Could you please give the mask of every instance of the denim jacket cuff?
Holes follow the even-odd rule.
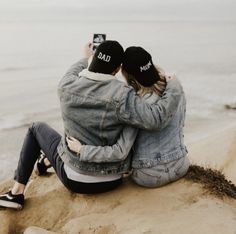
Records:
[[[86,145],[82,145],[80,151],[80,161],[86,161],[84,156],[86,155]]]

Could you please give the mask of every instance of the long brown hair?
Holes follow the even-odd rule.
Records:
[[[164,72],[161,68],[156,66],[157,72],[159,73],[160,79],[161,80],[159,80],[151,86],[149,87],[145,87],[138,82],[133,75],[130,74],[122,68],[122,73],[126,80],[128,84],[128,85],[132,86],[137,93],[141,96],[143,96],[148,93],[155,93],[159,95],[159,96],[163,96],[162,95],[165,90],[166,86],[166,80]]]

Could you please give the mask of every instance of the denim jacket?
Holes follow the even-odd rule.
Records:
[[[94,146],[86,145],[82,146],[80,154],[80,160],[86,162],[104,162],[124,160],[132,148],[133,150],[132,167],[137,169],[154,167],[160,164],[164,164],[183,157],[187,155],[187,150],[184,144],[184,136],[183,131],[186,109],[186,101],[184,92],[180,100],[177,111],[172,119],[166,127],[158,131],[137,130],[136,128],[130,127],[125,127],[115,145],[109,146]],[[154,103],[161,98],[155,94],[148,94],[143,97],[149,103]]]
[[[87,65],[87,60],[83,59],[71,67],[60,82],[58,88],[58,93],[60,101],[65,134],[62,138],[62,140],[58,147],[58,152],[64,162],[71,168],[79,173],[96,175],[107,174],[120,174],[128,171],[130,166],[130,156],[128,153],[122,160],[105,162],[100,163],[94,162],[85,162],[81,161],[77,154],[69,150],[65,140],[65,135],[68,135],[72,136],[80,140],[82,144],[97,146],[114,145],[125,128],[129,128],[128,125],[147,130],[164,128],[173,117],[177,110],[178,105],[183,92],[182,88],[177,80],[171,80],[168,84],[165,93],[161,99],[151,104],[139,97],[132,88],[128,86],[111,75],[95,73],[91,72],[86,69]]]

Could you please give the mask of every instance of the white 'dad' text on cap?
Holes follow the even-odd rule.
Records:
[[[104,54],[100,52],[99,53],[97,57],[99,59],[105,62],[110,62],[111,58],[111,56]]]

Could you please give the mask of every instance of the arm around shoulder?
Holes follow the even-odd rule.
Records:
[[[81,147],[80,154],[80,161],[94,162],[98,163],[105,162],[116,162],[125,160],[127,156],[128,156],[133,145],[138,132],[138,129],[128,126],[126,126],[121,133],[117,141],[114,145],[110,146],[98,146],[84,145]]]
[[[133,89],[127,88],[122,97],[118,108],[117,109],[117,115],[120,121],[127,124],[134,126],[138,128],[149,130],[158,130],[168,125],[169,122],[173,117],[177,110],[181,97],[183,94],[183,90],[181,85],[179,81],[175,78],[168,81],[166,89],[161,98],[156,102],[152,104],[147,103],[146,101],[137,95]]]

